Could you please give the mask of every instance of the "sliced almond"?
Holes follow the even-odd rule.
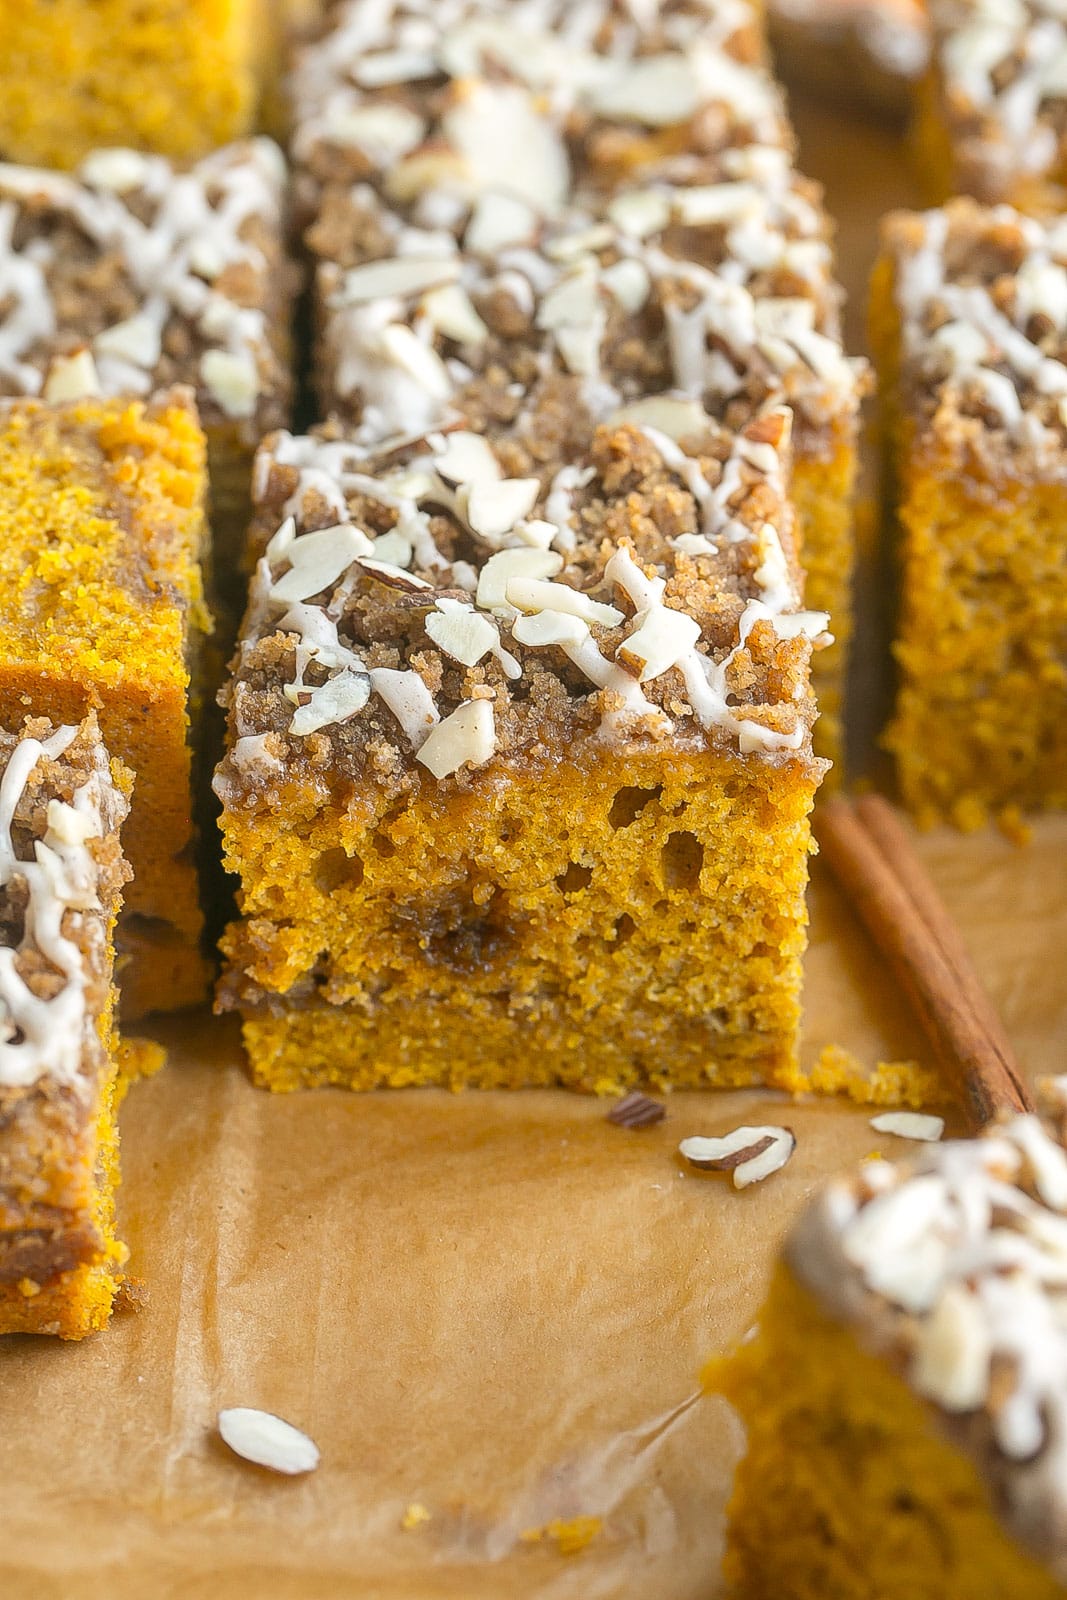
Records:
[[[96,366],[91,352],[86,346],[67,356],[53,359],[44,384],[43,397],[50,404],[69,402],[100,395],[101,389]]]
[[[554,583],[524,576],[516,576],[507,583],[506,596],[508,603],[525,612],[553,611],[577,617],[590,624],[596,623],[606,627],[616,627],[625,620],[623,613],[613,606],[597,602],[585,593],[566,584]]]
[[[438,475],[444,482],[454,486],[461,484],[496,483],[502,479],[502,472],[492,448],[483,436],[467,431],[459,431],[446,436],[444,447],[434,453],[433,466]]]
[[[218,1415],[218,1429],[223,1440],[235,1454],[253,1463],[285,1475],[298,1475],[312,1471],[319,1465],[320,1451],[308,1436],[276,1415],[252,1408],[238,1407],[221,1410]]]
[[[666,228],[671,219],[671,205],[666,195],[655,189],[636,190],[625,190],[612,199],[608,207],[608,214],[614,224],[629,237],[643,239]]]
[[[426,617],[425,623],[427,634],[445,653],[465,666],[472,667],[495,649],[499,642],[497,630],[486,617],[471,607],[454,601],[439,600],[437,609]]]
[[[742,1126],[721,1137],[708,1138],[696,1136],[681,1141],[678,1152],[693,1166],[701,1170],[732,1173],[735,1188],[741,1189],[764,1179],[780,1169],[789,1161],[796,1147],[796,1140],[792,1130],[786,1127],[769,1125],[752,1127]]]
[[[289,731],[293,736],[304,737],[327,726],[342,723],[363,710],[369,700],[370,682],[368,675],[345,670],[322,685],[310,690],[310,699],[297,707],[290,724]]]
[[[323,120],[326,135],[333,143],[362,149],[376,164],[384,166],[397,161],[416,148],[425,137],[426,125],[423,118],[408,108],[393,101],[380,101],[372,104],[355,104],[335,103],[329,106]]]
[[[535,478],[475,482],[471,487],[466,509],[467,522],[473,532],[488,540],[496,540],[511,532],[517,522],[526,519],[533,507],[541,490],[539,480]]]
[[[647,612],[641,623],[618,648],[615,658],[629,670],[634,671],[640,682],[650,681],[673,667],[694,648],[701,635],[701,625],[688,614],[660,604]]]
[[[665,127],[686,122],[700,107],[702,96],[700,80],[690,61],[683,54],[671,52],[611,63],[612,68],[592,90],[591,98],[594,109],[601,116],[636,120],[650,127]]]
[[[419,749],[434,725],[441,719],[431,693],[416,671],[381,668],[371,668],[369,674],[372,688],[396,718],[415,751]]]
[[[491,704],[486,699],[463,702],[453,713],[434,727],[417,753],[417,760],[439,779],[452,775],[463,766],[478,767],[490,760],[496,748],[494,719]]]
[[[918,1391],[951,1413],[963,1413],[977,1409],[986,1399],[989,1388],[992,1351],[988,1320],[977,1297],[961,1284],[949,1283],[938,1299],[929,1317],[919,1324],[917,1345],[912,1366],[912,1377]]]
[[[432,290],[423,297],[421,308],[439,334],[460,344],[482,345],[489,336],[489,329],[477,311],[466,290],[459,283],[453,283]]]
[[[512,579],[521,576],[535,578],[551,577],[558,573],[564,565],[562,556],[555,551],[525,546],[499,552],[490,557],[480,571],[477,593],[477,604],[484,608],[507,607],[506,587]]]
[[[235,418],[251,417],[255,411],[260,392],[260,378],[255,358],[249,351],[235,352],[218,349],[204,351],[200,361],[200,376],[208,392],[227,416]]]
[[[151,370],[159,362],[161,351],[161,329],[157,320],[145,313],[140,313],[104,330],[94,338],[93,347],[97,356],[111,356]]]
[[[700,401],[671,395],[655,395],[643,398],[621,408],[612,414],[607,425],[614,427],[630,424],[640,428],[651,428],[677,442],[692,439],[706,433],[709,425],[708,414]]]
[[[374,546],[363,532],[350,524],[339,524],[291,540],[284,548],[284,558],[290,562],[290,569],[271,586],[271,598],[280,603],[303,601],[316,594],[332,589],[342,575],[355,560],[371,555]]]
[[[463,159],[466,179],[475,192],[490,190],[509,192],[528,203],[544,216],[553,213],[565,203],[570,185],[570,168],[565,146],[555,121],[528,91],[518,85],[471,80],[466,91],[441,119],[444,135]]]
[[[877,1131],[905,1139],[922,1142],[937,1142],[942,1138],[945,1125],[944,1118],[907,1111],[898,1111],[881,1114],[870,1119],[870,1126]]]
[[[576,616],[558,611],[542,611],[529,615],[518,616],[511,626],[511,634],[518,643],[532,647],[565,646],[579,646],[589,637],[589,625]]]
[[[633,259],[622,259],[603,269],[600,281],[627,314],[635,314],[647,303],[651,289],[651,280],[648,270],[641,261]]]
[[[524,243],[531,239],[538,226],[537,212],[524,201],[515,196],[502,193],[488,192],[478,199],[464,237],[464,248],[469,253],[492,258],[508,246]]]
[[[349,269],[344,276],[342,287],[334,303],[353,306],[385,298],[404,298],[453,281],[459,274],[458,258],[443,256],[420,257],[412,255],[374,261]]]

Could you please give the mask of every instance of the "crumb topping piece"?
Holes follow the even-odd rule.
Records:
[[[92,1088],[83,1071],[88,1037],[96,1023],[87,1006],[88,973],[83,942],[104,939],[99,869],[90,844],[112,831],[126,814],[128,803],[112,782],[106,754],[99,742],[92,747],[90,776],[73,790],[70,799],[28,800],[27,788],[39,763],[59,761],[79,737],[78,726],[62,726],[44,738],[0,736],[0,756],[5,764],[0,784],[0,1088],[27,1088],[46,1077],[81,1094]]]
[[[794,1270],[869,1345],[892,1360],[919,1393],[940,1408],[954,1435],[991,1481],[1014,1534],[1052,1564],[1061,1582],[1067,1574],[1067,1552],[1063,1540],[1067,1495],[1067,1076],[1039,1084],[1040,1115],[1020,1115],[992,1126],[978,1139],[935,1144],[905,1163],[868,1162],[857,1176],[832,1182],[796,1228],[787,1251]]]
[[[281,153],[269,139],[256,139],[221,149],[186,171],[159,157],[119,148],[94,152],[73,175],[0,163],[0,387],[9,394],[36,396],[58,399],[92,393],[145,395],[173,381],[196,382],[202,398],[226,418],[245,424],[256,415],[262,396],[287,384],[267,323],[286,175]],[[62,368],[48,370],[57,356]]]
[[[1067,428],[1067,219],[1036,220],[1003,205],[988,210],[963,198],[942,209],[921,214],[896,213],[885,223],[884,240],[896,269],[896,296],[901,316],[905,404],[929,420],[942,437],[951,436],[980,451],[995,450],[1024,464],[1029,461],[1045,474],[1064,475]]]

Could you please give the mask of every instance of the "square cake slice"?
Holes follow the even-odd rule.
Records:
[[[205,443],[189,391],[175,390],[143,403],[97,398],[52,405],[38,401],[0,401],[0,726],[18,727],[29,710],[66,724],[95,709],[107,746],[135,773],[137,789],[124,840],[134,874],[119,932],[125,1015],[192,1004],[206,993],[207,969],[199,944],[202,925],[194,852],[189,729],[190,676],[197,676],[199,650],[211,625],[202,597],[200,560],[207,541]]]
[[[163,158],[124,149],[98,149],[71,175],[0,163],[0,394],[70,398],[85,392],[141,397],[180,382],[194,388],[209,447],[217,557],[223,569],[247,522],[249,471],[254,450],[263,434],[288,422],[291,400],[289,320],[295,285],[283,242],[284,160],[271,140],[257,139],[232,144],[183,171]]]
[[[117,1107],[120,1094],[113,1030],[113,928],[129,870],[121,851],[118,831],[127,812],[131,775],[109,759],[92,715],[79,726],[55,726],[41,718],[30,718],[17,733],[0,732],[0,1333],[29,1332],[79,1338],[106,1325],[126,1250],[114,1237],[113,1195],[118,1179]]]
[[[415,206],[447,227],[449,216],[487,192],[501,193],[548,217],[579,187],[611,188],[647,165],[681,151],[756,139],[790,144],[783,98],[763,64],[762,26],[749,0],[664,0],[652,6],[569,0],[342,0],[328,9],[320,36],[299,52],[291,83],[298,206],[308,218],[319,212],[324,192],[358,183],[371,184],[395,207]]]
[[[335,436],[275,440],[259,483],[259,562],[228,699],[229,747],[217,777],[226,863],[238,875],[240,920],[227,933],[220,1005],[239,1010],[256,1080],[279,1090],[335,1081],[356,1088],[424,1083],[481,1086],[562,1083],[596,1089],[640,1082],[691,1086],[773,1080],[791,1069],[798,1020],[811,804],[824,764],[812,755],[809,656],[827,618],[803,610],[787,485],[789,411],[771,407],[736,433],[688,410],[682,444],[648,420],[600,427],[582,464],[565,464],[549,479],[512,477],[484,437],[461,429],[370,461]]]
[[[1067,1481],[1063,1455],[1067,1418],[1067,1315],[1064,1262],[1067,1257],[1067,1078],[1045,1084],[1041,1117],[1025,1114],[993,1125],[978,1139],[929,1145],[916,1160],[867,1162],[855,1176],[834,1180],[803,1215],[787,1242],[754,1336],[704,1375],[707,1387],[734,1402],[749,1437],[730,1503],[725,1574],[729,1594],[741,1600],[788,1594],[830,1600],[880,1600],[895,1596],[942,1600],[1062,1600],[1067,1591]]]
[[[963,193],[990,204],[1006,201],[1024,210],[1047,214],[1063,210],[1067,196],[1067,18],[1053,0],[931,0],[928,9],[931,33],[930,61],[918,95],[913,142],[927,197],[937,203]]]
[[[946,817],[967,828],[1007,809],[1067,806],[1067,556],[1067,225],[1061,219],[1043,223],[1003,207],[988,209],[961,199],[938,211],[889,217],[872,291],[872,342],[877,356],[891,464],[898,495],[901,601],[896,650],[900,675],[896,712],[886,739],[895,754],[903,798],[923,822]]]
[[[55,168],[73,168],[94,149],[123,144],[187,161],[254,130],[265,76],[272,71],[278,26],[275,0],[151,0],[0,0],[0,156]]]

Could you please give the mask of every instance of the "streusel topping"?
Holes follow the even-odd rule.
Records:
[[[260,521],[276,528],[258,565],[235,680],[229,692],[232,746],[218,779],[227,800],[283,776],[293,762],[350,779],[369,769],[378,781],[410,785],[420,768],[441,779],[482,767],[491,759],[565,747],[579,734],[619,745],[649,739],[719,744],[769,758],[807,750],[813,711],[806,673],[812,642],[826,640],[827,615],[803,611],[791,513],[785,493],[790,413],[773,407],[735,435],[690,411],[679,440],[659,426],[677,419],[648,412],[597,430],[587,462],[561,467],[546,487],[538,477],[510,478],[488,442],[468,429],[434,435],[387,458],[367,459],[341,438],[277,436],[262,449],[255,482]]]

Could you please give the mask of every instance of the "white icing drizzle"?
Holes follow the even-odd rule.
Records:
[[[261,450],[254,481],[261,497],[279,467],[295,470],[298,483],[287,499],[285,520],[269,543],[254,579],[249,634],[254,638],[275,630],[295,636],[295,672],[283,691],[295,707],[288,732],[298,737],[358,716],[374,694],[392,711],[417,757],[437,724],[425,763],[436,771],[444,750],[478,752],[478,765],[493,753],[491,703],[483,699],[459,718],[443,717],[424,680],[414,671],[373,667],[338,635],[338,620],[361,573],[413,590],[429,586],[411,567],[442,568],[447,564],[432,542],[429,512],[447,510],[474,535],[484,553],[468,598],[428,592],[425,633],[443,654],[469,668],[494,655],[513,682],[523,675],[522,664],[500,638],[505,628],[524,649],[562,652],[604,697],[600,736],[611,742],[631,737],[637,724],[660,737],[672,732],[672,720],[646,696],[641,686],[676,667],[700,728],[727,731],[745,752],[799,750],[807,737],[806,724],[794,713],[787,731],[767,727],[731,703],[730,670],[757,623],[767,623],[783,637],[821,638],[828,622],[824,613],[803,613],[776,528],[766,522],[752,527],[739,519],[736,506],[760,478],[784,508],[789,412],[774,413],[780,447],[740,434],[713,484],[675,442],[651,429],[645,430],[669,471],[676,472],[698,500],[704,529],[701,552],[747,541],[755,547],[754,594],[741,608],[736,641],[719,661],[702,651],[700,622],[664,599],[666,580],[643,572],[624,545],[608,558],[604,574],[632,611],[594,599],[567,578],[566,561],[574,548],[573,499],[592,481],[592,469],[563,469],[545,498],[552,516],[538,516],[539,484],[505,479],[484,438],[464,431],[429,437],[424,451],[375,475],[349,443],[279,434]],[[397,514],[399,527],[417,531],[399,548],[395,531],[374,538],[347,520],[346,493],[368,497]],[[237,699],[234,764],[264,771],[255,729],[244,724]],[[298,534],[311,507],[325,505],[340,518],[335,525]],[[625,631],[607,653],[592,628]],[[310,666],[329,674],[325,683],[308,684]],[[386,542],[395,560],[378,559]]]
[[[280,227],[285,170],[278,147],[263,138],[220,149],[184,173],[162,158],[124,150],[96,151],[75,175],[0,164],[0,383],[10,392],[40,394],[60,323],[52,285],[60,263],[45,221],[50,213],[69,220],[101,256],[115,259],[139,302],[135,315],[98,333],[90,346],[101,393],[146,395],[154,386],[166,331],[173,318],[190,327],[204,348],[199,370],[187,375],[227,416],[241,420],[254,416],[261,389],[260,369],[271,358],[265,308],[239,305],[216,286],[225,269],[245,266],[261,274],[267,265],[259,248],[246,237],[247,223],[258,217],[274,232]]]
[[[78,736],[77,726],[62,726],[45,741],[23,737],[12,746],[0,784],[0,889],[22,883],[26,896],[23,931],[17,947],[0,947],[0,1088],[27,1088],[45,1076],[82,1094],[91,1087],[82,1070],[87,1037],[95,1022],[87,1013],[84,955],[64,930],[66,915],[99,912],[98,869],[86,841],[104,836],[126,813],[126,801],[112,786],[105,752],[97,745],[94,756],[95,770],[68,803],[53,799],[48,803],[46,832],[35,842],[33,860],[17,857],[12,827],[28,781],[41,759],[58,760]],[[38,997],[19,973],[19,955],[36,950],[64,981],[51,998]],[[98,916],[95,931],[92,919],[83,919],[83,928],[103,941],[103,919]]]
[[[800,1277],[874,1349],[889,1354],[920,1394],[940,1408],[950,1429],[959,1417],[958,1442],[976,1457],[1014,1534],[1050,1564],[1059,1581],[1067,1580],[1067,1157],[1064,1147],[1067,1076],[1041,1085],[1043,1119],[1027,1114],[993,1126],[978,1139],[932,1144],[906,1163],[868,1163],[860,1177],[834,1180],[802,1220],[788,1245],[789,1260]]]
[[[1060,0],[935,0],[931,7],[935,59],[943,87],[943,101],[957,152],[963,164],[967,190],[986,200],[1010,198],[1013,183],[1020,177],[1047,173],[1058,163],[1062,139],[1059,124],[1067,88],[1067,18]]]
[[[888,229],[887,242],[896,264],[896,296],[901,318],[903,353],[907,371],[936,386],[943,403],[973,413],[975,397],[1015,444],[1049,448],[1059,456],[1067,402],[1067,364],[1046,353],[1027,331],[1033,317],[1039,316],[1045,336],[1061,349],[1067,330],[1067,224],[1062,219],[1044,223],[1002,205],[985,211],[965,199],[938,211],[908,216]],[[993,300],[993,274],[980,277],[966,268],[949,273],[949,254],[982,260],[990,248],[1000,253],[1006,236],[1018,239],[1018,266],[1013,263],[1014,295],[1008,304],[1001,293]]]

